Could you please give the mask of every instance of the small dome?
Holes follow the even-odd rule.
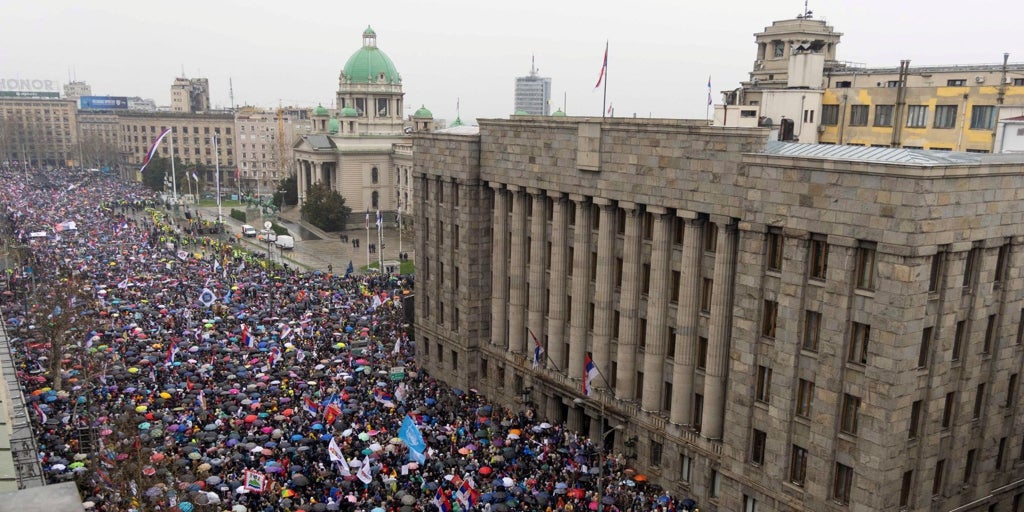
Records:
[[[457,127],[464,126],[464,123],[462,122],[460,117],[457,117],[455,121],[451,124],[451,127]]]
[[[351,83],[382,83],[401,84],[401,78],[391,59],[382,51],[377,48],[376,41],[376,33],[368,26],[362,35],[363,46],[348,59],[342,71],[342,79]]]
[[[522,109],[519,109],[515,111],[513,115],[519,116],[520,115],[530,115],[529,113]]]
[[[331,118],[328,123],[328,132],[331,134],[337,134],[340,130],[340,122],[335,118]]]
[[[421,106],[421,108],[414,113],[414,117],[419,118],[432,118],[433,116],[431,111],[425,108],[425,106]]]
[[[321,105],[317,105],[319,106],[314,109],[313,115],[316,116],[327,116],[329,115],[329,111],[324,107]]]
[[[351,107],[345,107],[340,110],[339,113],[341,117],[358,117],[358,112],[355,108]]]
[[[566,117],[566,113],[564,112],[560,109],[557,110],[557,111],[550,115],[553,117]]]

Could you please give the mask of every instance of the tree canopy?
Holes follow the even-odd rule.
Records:
[[[301,211],[304,218],[317,227],[326,231],[338,231],[345,227],[348,216],[351,212],[351,208],[345,205],[345,199],[337,192],[333,190],[326,183],[317,183],[307,190],[306,198]]]

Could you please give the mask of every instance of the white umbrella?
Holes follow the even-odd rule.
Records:
[[[352,467],[359,467],[362,465],[362,461],[358,459],[354,459],[351,461],[349,461],[349,466]]]

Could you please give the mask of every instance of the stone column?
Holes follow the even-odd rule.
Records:
[[[662,396],[664,389],[664,370],[668,332],[667,323],[667,312],[670,299],[670,264],[672,219],[662,207],[648,206],[646,211],[654,216],[653,237],[651,258],[650,291],[647,302],[647,332],[641,334],[646,336],[644,359],[644,386],[642,392],[642,409],[648,411],[661,411],[663,404]]]
[[[592,382],[595,388],[607,388],[606,379],[611,380],[610,367],[610,351],[613,323],[613,313],[615,292],[614,273],[616,233],[616,208],[609,199],[601,198],[594,198],[594,204],[600,206],[600,214],[598,240],[596,283],[594,294],[595,312],[592,354],[593,360],[601,375]],[[588,264],[583,270],[589,280],[590,265]]]
[[[676,351],[673,368],[673,395],[670,422],[681,425],[692,425],[695,362],[698,339],[699,314],[701,244],[703,237],[703,222],[695,219],[693,212],[680,212],[679,216],[687,218],[683,241],[679,298],[676,316]]]
[[[491,344],[502,349],[508,349],[507,328],[508,276],[508,192],[497,184],[491,184],[494,194],[492,233],[492,270],[491,335]]]
[[[529,285],[528,330],[524,342],[528,358],[532,360],[534,352],[534,343],[530,333],[537,338],[538,342],[543,343],[544,330],[546,285],[546,232],[547,228],[546,201],[545,197],[540,190],[530,188],[526,191],[532,196],[532,204],[529,269]],[[541,367],[547,366],[542,362],[547,358],[541,357]]]
[[[591,232],[591,204],[587,202],[583,196],[572,194],[569,199],[574,201],[576,207],[574,225],[573,250],[573,261],[569,262],[573,268],[571,299],[569,360],[568,377],[575,379],[582,379],[584,361],[588,338],[588,321],[590,292],[589,263],[591,252],[590,246]],[[571,412],[570,417],[575,413]]]
[[[705,381],[705,394],[701,433],[705,438],[720,440],[722,437],[726,394],[726,382],[729,354],[729,341],[732,312],[732,299],[738,231],[736,224],[730,223],[728,218],[713,219],[719,230],[716,248],[710,322],[709,326],[708,353]]]
[[[509,307],[509,351],[516,354],[524,354],[526,330],[527,276],[527,252],[529,248],[526,243],[527,233],[526,227],[527,207],[527,199],[526,192],[518,187],[509,185],[509,189],[514,195],[514,202],[512,216],[511,249],[510,278],[511,276]]]
[[[641,250],[640,230],[641,216],[635,204],[620,202],[618,206],[626,211],[626,225],[623,249],[623,271],[620,298],[620,330],[618,338],[616,386],[616,398],[623,400],[633,400],[636,395],[635,385],[636,381],[638,337],[644,334],[639,332],[639,320],[638,313],[641,288],[640,284]]]
[[[569,263],[566,257],[566,238],[568,219],[567,199],[560,194],[554,198],[551,234],[552,256],[550,278],[550,299],[548,331],[547,357],[541,359],[546,359],[549,365],[553,365],[557,371],[566,371],[563,362],[565,355],[565,331],[566,283]]]

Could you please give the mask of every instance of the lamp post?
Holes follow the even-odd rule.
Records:
[[[600,511],[603,506],[602,500],[603,494],[603,473],[605,461],[605,441],[608,436],[614,432],[624,430],[624,426],[620,424],[612,427],[605,431],[602,431],[598,440],[599,469],[597,479],[597,492],[596,496],[597,510]],[[603,430],[605,421],[605,405],[603,399],[599,399],[600,405],[599,430]],[[586,401],[580,397],[573,400],[574,404],[584,404]]]

